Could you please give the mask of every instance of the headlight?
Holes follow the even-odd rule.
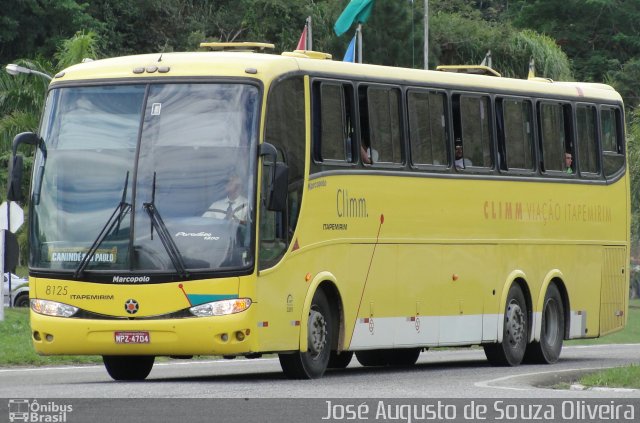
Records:
[[[31,299],[30,302],[31,309],[36,313],[50,316],[63,317],[70,317],[74,315],[79,309],[76,307],[69,305],[52,301],[39,299]]]
[[[236,299],[217,301],[195,306],[190,308],[190,312],[196,316],[200,317],[215,316],[219,316],[233,314],[245,311],[251,306],[251,300],[247,298],[242,298],[240,299]]]

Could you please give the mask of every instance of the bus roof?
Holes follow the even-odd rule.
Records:
[[[112,79],[179,77],[249,77],[269,81],[283,74],[300,71],[306,74],[345,79],[355,79],[436,87],[454,87],[459,90],[518,93],[529,95],[537,93],[568,98],[594,98],[611,101],[621,101],[620,95],[611,87],[605,84],[573,82],[555,82],[545,78],[519,79],[474,74],[414,69],[326,60],[329,56],[321,53],[297,51],[293,54],[289,52],[281,55],[242,51],[212,51],[208,52],[185,52],[161,53],[127,56],[91,61],[72,66],[57,74],[53,81],[53,85],[64,82]]]

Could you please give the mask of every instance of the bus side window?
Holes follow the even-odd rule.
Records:
[[[576,106],[577,133],[576,137],[581,175],[587,174],[589,176],[594,177],[600,175],[600,169],[598,160],[599,154],[596,120],[597,119],[596,106],[582,104]]]
[[[620,109],[608,107],[602,107],[600,111],[600,125],[601,143],[603,151],[603,166],[605,177],[609,179],[613,177],[618,173],[624,169],[624,154],[622,132],[622,121]]]
[[[411,161],[414,166],[426,165],[447,167],[448,163],[447,149],[448,143],[448,132],[446,115],[447,111],[446,97],[444,93],[432,91],[426,91],[410,90],[407,95],[409,132]]]
[[[358,91],[359,96],[361,140],[362,146],[367,153],[371,164],[381,163],[390,164],[402,164],[402,131],[400,113],[400,92],[396,87],[378,86],[361,86]]]
[[[499,146],[499,156],[501,161],[500,165],[502,170],[509,170],[532,171],[534,167],[533,140],[533,120],[531,103],[530,101],[517,98],[504,98],[496,101],[497,123]]]
[[[315,162],[335,161],[349,163],[354,162],[355,135],[353,121],[352,89],[350,85],[341,83],[322,81],[314,84],[314,158]]]
[[[573,174],[575,170],[575,157],[572,138],[571,121],[571,105],[552,102],[542,102],[539,107],[540,137],[542,153],[542,167],[545,172],[552,171],[562,172],[566,174]],[[565,159],[567,155],[571,155],[573,162],[569,167]]]
[[[305,147],[305,108],[304,81],[302,77],[292,77],[276,83],[272,88],[268,96],[265,129],[265,141],[275,146],[278,152],[278,162],[284,162],[288,168],[288,182],[287,207],[285,211],[276,211],[268,210],[265,203],[267,196],[266,191],[261,194],[260,209],[260,232],[259,265],[261,269],[274,265],[282,257],[290,243],[297,224],[302,197],[304,179]],[[265,155],[263,170],[263,190],[268,184],[274,164]]]
[[[491,149],[492,138],[491,134],[490,115],[490,97],[477,95],[466,94],[454,96],[454,126],[456,145],[461,145],[464,157],[465,168],[469,166],[478,167],[491,168],[493,164]]]

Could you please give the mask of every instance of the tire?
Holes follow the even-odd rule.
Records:
[[[524,361],[528,363],[547,364],[552,364],[558,361],[561,351],[563,343],[565,327],[565,323],[564,308],[561,295],[556,285],[550,285],[545,295],[542,313],[540,341],[531,343],[527,348]]]
[[[154,356],[103,356],[103,362],[108,373],[114,380],[123,381],[129,381],[144,380],[149,374],[153,366],[155,358]]]
[[[421,348],[409,348],[405,349],[400,349],[388,350],[387,355],[387,360],[390,366],[405,367],[410,367],[416,364],[417,361],[421,352]]]
[[[326,296],[322,290],[318,290],[314,295],[307,321],[308,333],[308,347],[306,352],[285,353],[279,354],[279,360],[283,371],[286,376],[291,379],[311,379],[320,378],[327,369],[331,353],[331,349],[332,341],[335,335],[334,332],[333,316]]]
[[[420,348],[406,348],[404,349],[384,349],[376,350],[358,351],[355,353],[358,361],[362,366],[369,367],[391,366],[398,367],[409,367],[415,365],[418,359],[422,349]]]
[[[18,297],[14,299],[14,307],[29,307],[30,303],[29,301],[29,297],[27,293],[23,293],[18,296]]]
[[[495,366],[515,366],[520,364],[524,357],[529,336],[529,317],[526,301],[522,290],[517,284],[513,284],[509,290],[504,315],[503,335],[502,342],[483,345],[486,357],[491,364]]]
[[[369,367],[374,367],[385,366],[389,364],[387,350],[381,350],[376,350],[356,351],[355,353],[357,360],[362,366]]]
[[[354,354],[352,351],[343,351],[339,354],[332,350],[328,364],[328,368],[337,369],[343,369],[347,367],[350,363]]]

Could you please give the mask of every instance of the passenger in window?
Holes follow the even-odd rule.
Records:
[[[203,217],[213,217],[219,219],[235,220],[244,223],[247,219],[247,198],[242,195],[242,188],[240,175],[236,172],[232,172],[227,179],[225,186],[226,197],[212,203],[208,209],[203,215]]]
[[[569,174],[573,174],[572,161],[572,155],[570,152],[566,152],[565,155],[565,173]]]
[[[361,145],[360,148],[360,156],[362,163],[367,164],[372,164],[372,162],[370,154],[370,149],[366,148],[364,147],[366,146]]]
[[[373,149],[369,146],[368,146],[361,144],[360,150],[360,154],[361,160],[364,164],[373,164],[373,163],[378,161],[379,155],[377,151],[378,150]]]
[[[455,146],[455,165],[456,169],[463,169],[467,167],[468,166],[472,166],[472,163],[470,159],[464,158],[462,145],[460,144],[459,144]]]

